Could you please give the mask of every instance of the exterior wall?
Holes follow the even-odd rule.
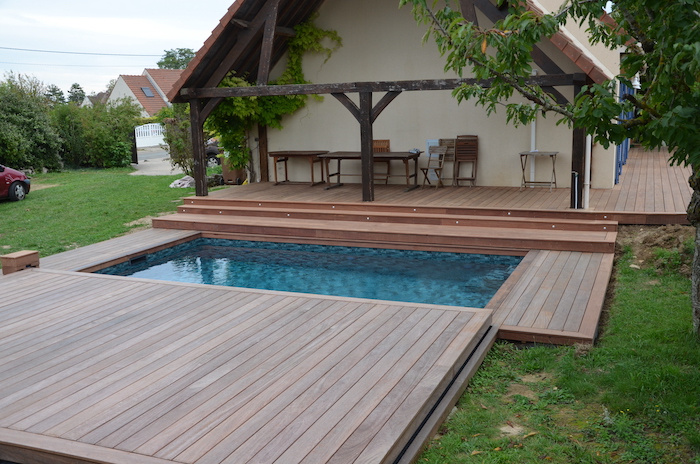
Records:
[[[327,0],[323,5],[316,23],[319,27],[336,30],[343,39],[343,47],[336,51],[328,62],[323,63],[324,57],[307,56],[305,63],[306,78],[315,83],[454,78],[443,71],[444,61],[433,42],[421,43],[427,26],[416,24],[409,7],[398,9],[395,0]],[[484,186],[519,186],[522,174],[518,152],[530,150],[530,127],[516,127],[506,124],[504,109],[487,117],[485,110],[468,101],[458,105],[450,91],[414,91],[403,93],[386,108],[374,123],[374,139],[391,139],[392,151],[405,151],[415,147],[426,151],[426,140],[455,137],[462,134],[478,135],[480,144],[477,184]],[[307,107],[284,119],[282,130],[268,129],[269,150],[301,150],[358,151],[360,147],[360,126],[350,112],[329,94],[320,102],[310,98]],[[556,167],[559,187],[569,187],[570,181],[572,141],[570,130],[564,125],[556,126],[557,118],[553,115],[545,119],[540,117],[537,124],[537,148],[541,151],[559,151]],[[608,157],[614,158],[614,149],[603,151],[598,146],[594,156],[595,173],[592,180],[593,187],[611,187],[614,174],[611,166],[609,176],[605,172]],[[302,159],[289,162],[290,180],[306,180],[310,179],[308,163]],[[549,180],[550,167],[548,158],[537,163],[537,180]],[[360,173],[360,162],[344,162],[343,173]],[[395,172],[402,172],[403,166],[398,162],[391,168]],[[360,182],[360,177],[344,178],[343,182]],[[377,93],[373,96],[375,104],[384,95]],[[403,178],[395,177],[391,183],[403,183]],[[270,161],[270,179],[274,178],[273,165]],[[351,94],[353,101],[358,102],[358,94]],[[423,154],[420,166],[428,162]],[[272,75],[281,71],[279,65]],[[419,184],[423,180],[419,171]]]
[[[137,105],[141,106],[138,100],[121,76],[120,76],[117,81],[113,89],[107,102],[108,104],[121,98],[129,98],[133,100]],[[142,112],[141,113],[142,117],[149,117],[148,113],[142,108]]]

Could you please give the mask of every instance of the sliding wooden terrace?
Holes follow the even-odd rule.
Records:
[[[568,190],[467,187],[405,191],[399,186],[377,186],[377,200],[370,205],[358,201],[359,189],[351,185],[328,191],[319,186],[257,184],[233,187],[186,200],[179,213],[154,221],[154,228],[41,259],[41,266],[0,277],[0,459],[19,463],[136,464],[255,462],[411,462],[454,405],[496,337],[537,342],[572,343],[594,341],[612,266],[617,223],[652,224],[684,222],[683,210],[689,198],[686,169],[666,166],[664,154],[632,152],[620,184],[611,190],[592,192],[590,211],[568,210]],[[375,246],[520,254],[524,259],[485,309],[453,307],[175,283],[92,274],[88,272],[198,237],[222,237]]]

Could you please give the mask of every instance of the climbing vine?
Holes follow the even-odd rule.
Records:
[[[205,130],[219,137],[219,145],[226,151],[225,160],[233,170],[244,168],[250,163],[250,151],[248,147],[248,132],[256,124],[281,129],[282,116],[293,113],[306,105],[308,95],[286,95],[284,96],[252,97],[235,97],[227,98],[218,105],[205,122]],[[288,41],[288,59],[286,68],[278,79],[269,83],[269,85],[308,84],[303,72],[303,57],[307,52],[324,54],[327,61],[335,50],[342,46],[342,40],[336,31],[321,29],[314,25],[315,16],[295,27],[295,36]],[[253,85],[232,71],[222,81],[218,87],[245,87]],[[331,47],[324,45],[330,39]]]

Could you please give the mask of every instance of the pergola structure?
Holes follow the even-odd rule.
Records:
[[[293,27],[307,20],[322,4],[324,0],[237,0],[233,5],[185,71],[168,96],[173,103],[190,102],[196,196],[207,196],[206,160],[204,152],[203,125],[205,120],[222,100],[229,97],[314,94],[330,94],[346,107],[360,124],[363,201],[374,201],[373,174],[372,132],[373,123],[385,108],[404,91],[449,90],[466,83],[476,83],[475,79],[450,79],[340,83],[267,86],[270,71],[285,53],[287,39],[294,35]],[[579,53],[567,53],[568,43],[563,36],[554,36],[553,42],[585,72],[577,74],[567,74],[551,59],[537,47],[532,51],[533,62],[546,74],[530,78],[532,82],[541,85],[562,102],[566,99],[554,87],[573,86],[575,96],[587,82],[604,80],[604,73]],[[476,7],[492,22],[502,18],[507,14],[488,0],[459,0],[465,19],[476,22]],[[572,172],[584,173],[585,136],[583,130],[574,128],[572,138]],[[221,88],[217,86],[231,70],[256,81],[257,85],[251,87]],[[263,176],[267,176],[267,133],[265,127],[259,127],[259,140],[261,168]],[[577,189],[572,188],[572,207],[579,207],[578,199],[582,197],[583,184],[579,184]],[[359,93],[359,107],[347,96],[351,93]],[[372,102],[375,92],[384,93],[377,103]],[[485,80],[480,85],[490,85]]]

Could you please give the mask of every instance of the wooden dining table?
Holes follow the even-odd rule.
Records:
[[[418,159],[422,151],[415,152],[382,152],[374,153],[373,157],[374,161],[378,161],[385,162],[395,160],[401,160],[404,164],[405,170],[404,174],[407,188],[403,191],[409,191],[419,187],[417,180],[418,164]],[[326,176],[329,184],[325,189],[335,188],[344,185],[341,181],[341,162],[344,160],[361,160],[361,152],[357,151],[340,151],[322,154],[318,156],[325,164]],[[331,160],[337,160],[337,168],[336,172],[331,173],[329,164]],[[336,177],[336,183],[331,183],[331,177]],[[411,161],[413,161],[413,173],[410,168]],[[343,174],[346,175],[354,175],[352,174]],[[386,175],[391,177],[391,174]]]
[[[289,181],[288,167],[287,162],[293,158],[305,158],[309,161],[310,170],[311,186],[317,185],[325,182],[324,175],[324,163],[318,156],[328,153],[328,151],[318,150],[287,150],[283,151],[272,151],[267,154],[274,160],[274,171],[275,185],[285,183],[290,184],[302,182]],[[314,176],[314,163],[320,163],[321,175],[321,180],[316,183]],[[281,181],[278,180],[278,163],[283,163],[284,167],[285,179]]]

